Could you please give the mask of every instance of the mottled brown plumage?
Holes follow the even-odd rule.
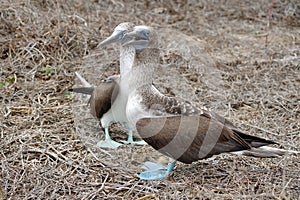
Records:
[[[200,110],[188,101],[175,97],[169,97],[157,92],[150,91],[146,92],[145,91],[141,93],[143,96],[142,102],[146,107],[146,109],[156,109],[154,110],[159,111],[162,113],[174,114],[179,115],[177,114],[184,115],[189,115],[199,113],[201,113],[201,110]]]

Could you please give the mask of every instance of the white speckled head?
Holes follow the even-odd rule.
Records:
[[[155,30],[151,27],[142,25],[140,26],[135,26],[132,31],[124,35],[124,41],[128,41],[123,44],[123,46],[131,45],[134,46],[137,51],[138,52],[142,51],[146,48],[151,47],[157,47],[157,36]]]
[[[119,42],[123,43],[127,41],[122,41],[124,34],[128,33],[129,32],[133,30],[134,24],[133,24],[129,22],[124,22],[122,23],[121,23],[115,28],[113,33],[106,39],[100,43],[97,47],[98,49],[99,47],[101,48],[110,44],[114,43]]]
[[[134,25],[133,23],[129,22],[122,22],[124,23],[120,23],[114,30],[115,31],[129,31],[133,29]]]

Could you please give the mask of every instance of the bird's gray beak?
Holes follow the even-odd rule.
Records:
[[[103,48],[103,47],[108,45],[114,43],[121,41],[123,33],[122,31],[114,31],[111,36],[110,36],[106,39],[97,45],[97,48]]]

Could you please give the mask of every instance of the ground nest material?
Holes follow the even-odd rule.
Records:
[[[118,64],[118,45],[100,50],[96,48],[97,44],[111,33],[116,24],[126,21],[154,26],[161,34],[161,63],[164,67],[158,69],[154,84],[165,94],[182,97],[215,111],[231,120],[245,132],[279,142],[278,147],[293,150],[300,150],[300,9],[298,1],[204,1],[148,1],[144,2],[60,0],[54,1],[23,0],[19,1],[3,0],[0,9],[0,103],[0,199],[300,199],[300,164],[299,155],[286,155],[280,158],[264,159],[241,157],[225,154],[188,165],[178,164],[170,179],[161,181],[140,181],[137,176],[141,163],[147,160],[166,159],[149,147],[123,146],[116,150],[102,150],[95,145],[103,136],[99,123],[88,113],[87,98],[83,96],[70,94],[66,90],[80,84],[73,73],[79,71],[91,84],[96,84],[107,76],[119,73]],[[118,140],[127,138],[123,127],[119,124],[112,126],[113,138]]]

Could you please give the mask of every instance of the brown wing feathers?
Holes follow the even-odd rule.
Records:
[[[117,95],[119,88],[118,83],[114,80],[111,81],[101,82],[99,86],[94,88],[95,87],[85,87],[69,89],[69,91],[91,95],[91,98],[89,99],[90,107],[90,111],[93,116],[99,119],[109,110]]]
[[[198,116],[174,116],[170,117],[148,118],[141,119],[135,124],[140,135],[147,143],[160,152],[177,160],[186,163],[191,163],[195,161],[213,156],[222,153],[251,149],[253,140],[264,145],[275,143],[272,141],[266,140],[256,137],[234,132],[216,120],[203,115]],[[161,124],[161,128],[158,130],[158,124]],[[154,135],[153,130],[157,130]],[[153,133],[150,137],[149,133]],[[196,126],[196,129],[191,128]]]

